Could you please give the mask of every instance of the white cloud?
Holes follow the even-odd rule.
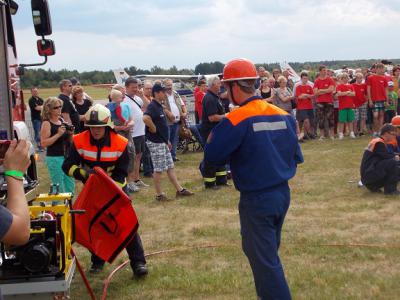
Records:
[[[396,58],[400,42],[395,33],[395,28],[400,16],[400,9],[398,1],[358,0],[341,0],[320,1],[312,0],[287,0],[283,2],[255,0],[234,0],[198,1],[192,6],[193,1],[170,1],[167,6],[161,1],[149,1],[135,2],[119,0],[109,1],[84,0],[81,5],[81,9],[71,15],[68,11],[55,10],[53,19],[54,33],[52,37],[56,43],[57,53],[55,57],[51,57],[48,66],[55,69],[65,68],[82,70],[107,69],[134,65],[143,68],[149,68],[155,65],[166,67],[172,66],[193,68],[199,62],[219,60],[223,62],[235,57],[247,57],[257,62],[273,62],[282,60],[297,61],[367,58]],[[21,63],[35,60],[34,39],[33,29],[21,28],[16,33]],[[69,1],[61,0],[56,3],[65,8]]]

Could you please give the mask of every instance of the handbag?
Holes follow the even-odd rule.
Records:
[[[190,139],[192,138],[192,134],[190,130],[187,125],[186,121],[182,120],[180,125],[179,132],[179,137],[183,139]]]

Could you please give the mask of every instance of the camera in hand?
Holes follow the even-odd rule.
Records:
[[[67,131],[74,131],[74,128],[76,128],[72,125],[64,121],[62,121],[62,126],[63,126],[65,127]]]

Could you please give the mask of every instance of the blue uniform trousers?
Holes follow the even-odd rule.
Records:
[[[252,269],[256,287],[257,295],[263,300],[284,300],[291,299],[290,292],[284,274],[278,253],[281,237],[281,231],[285,216],[290,204],[290,190],[287,183],[284,183],[267,191],[251,193],[241,193],[239,208],[243,251],[247,256]]]

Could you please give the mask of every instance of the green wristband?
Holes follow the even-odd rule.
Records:
[[[8,170],[4,172],[4,175],[7,176],[13,177],[17,179],[23,179],[24,175],[24,173],[16,170]]]

